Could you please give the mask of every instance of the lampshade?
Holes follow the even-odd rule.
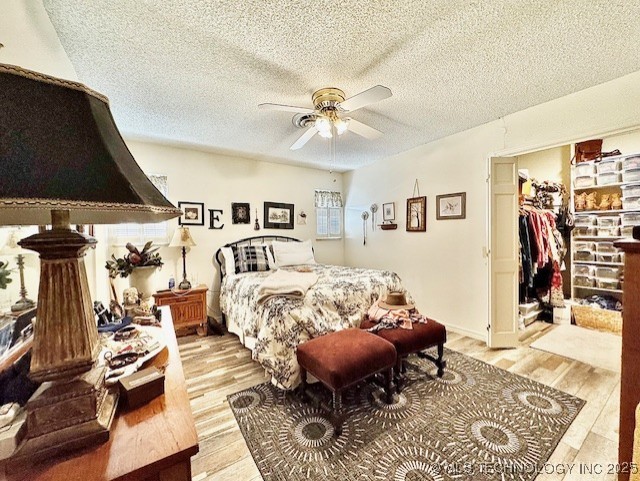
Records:
[[[191,235],[188,227],[178,227],[175,231],[171,241],[169,245],[171,247],[190,247],[197,246]]]
[[[51,210],[68,210],[70,224],[106,224],[132,222],[157,222],[175,217],[181,214],[154,186],[137,164],[124,142],[113,120],[107,98],[79,83],[59,79],[13,66],[0,64],[0,181],[0,225],[51,225]]]
[[[97,362],[100,345],[86,271],[84,257],[87,249],[96,243],[95,239],[72,229],[71,224],[106,224],[126,222],[156,222],[176,217],[181,214],[153,185],[134,160],[115,125],[106,98],[81,84],[58,79],[0,63],[0,225],[51,225],[52,229],[46,229],[19,241],[21,247],[38,252],[40,256],[40,279],[29,376],[42,385],[26,405],[26,434],[11,459],[16,465],[42,459],[108,439],[110,426],[116,409],[118,392],[107,389],[105,382],[107,367]]]

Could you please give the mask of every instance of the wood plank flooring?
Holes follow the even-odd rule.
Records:
[[[447,347],[507,370],[527,377],[584,399],[587,403],[562,439],[537,480],[541,481],[558,480],[568,481],[615,480],[615,476],[607,473],[607,465],[617,461],[617,450],[620,378],[619,374],[566,358],[530,348],[529,345],[554,326],[538,322],[528,327],[522,334],[520,348],[507,350],[489,350],[483,342],[450,332]],[[178,339],[187,385],[200,442],[200,452],[192,461],[193,481],[256,481],[262,479],[227,402],[227,395],[266,381],[267,377],[258,364],[251,360],[250,352],[242,346],[234,335],[198,337],[189,335]]]

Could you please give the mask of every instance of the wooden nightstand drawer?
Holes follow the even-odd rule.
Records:
[[[169,306],[173,320],[174,326],[176,330],[181,328],[198,326],[207,323],[207,315],[206,296],[207,288],[203,286],[199,286],[188,291],[164,291],[154,294],[155,303],[159,306]]]

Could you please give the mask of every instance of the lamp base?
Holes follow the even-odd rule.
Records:
[[[11,471],[19,471],[21,467],[71,451],[107,441],[109,437],[109,431],[116,409],[118,397],[117,391],[107,389],[104,382],[106,367],[96,367],[82,375],[65,381],[44,382],[26,404],[27,418],[23,426],[22,441],[10,459],[8,465]]]
[[[15,304],[11,306],[11,311],[14,312],[18,312],[26,310],[35,307],[35,302],[25,297],[18,300]]]
[[[188,290],[192,287],[190,282],[185,278],[179,283],[178,288],[181,290]]]

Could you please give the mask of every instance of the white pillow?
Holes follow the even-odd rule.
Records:
[[[224,275],[231,275],[235,274],[235,261],[233,251],[230,247],[222,247],[221,250],[223,257],[224,270],[223,271]]]
[[[316,264],[313,251],[311,240],[309,240],[302,242],[285,242],[273,241],[272,244],[275,260],[278,267],[308,264]]]

